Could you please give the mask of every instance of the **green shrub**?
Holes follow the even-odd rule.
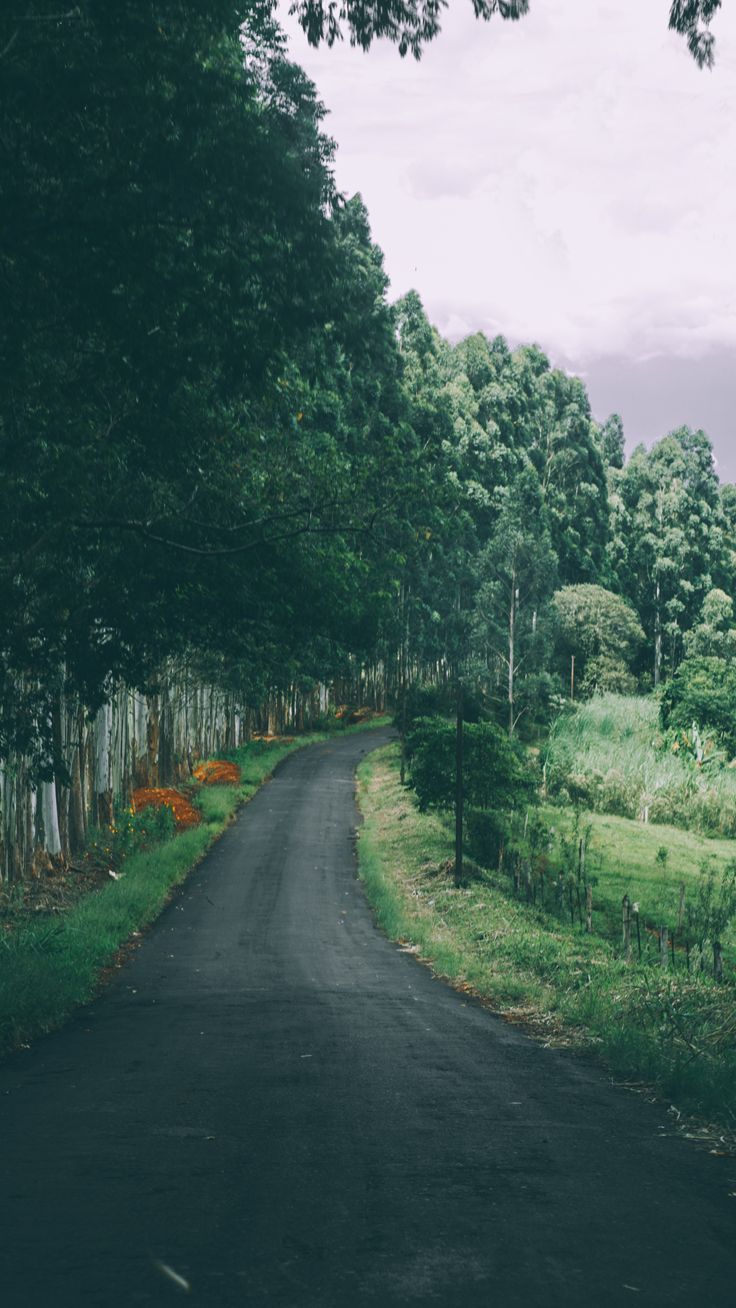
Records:
[[[505,817],[496,811],[468,808],[465,815],[465,830],[468,852],[474,861],[487,868],[492,868],[498,866],[501,850],[508,837],[508,823]]]
[[[694,657],[684,661],[664,689],[661,702],[661,722],[666,729],[691,730],[694,722],[702,730],[711,728],[732,758],[736,754],[736,665],[716,657]]]
[[[468,805],[480,809],[504,810],[529,801],[535,790],[535,780],[521,748],[493,722],[464,723],[463,778],[464,796]],[[422,811],[431,807],[450,808],[454,805],[456,790],[456,726],[444,718],[434,717],[417,720],[407,740],[407,752],[411,766],[411,779]]]

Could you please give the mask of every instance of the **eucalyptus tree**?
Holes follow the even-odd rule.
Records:
[[[529,464],[506,491],[491,540],[487,543],[479,559],[480,584],[476,607],[476,637],[485,649],[491,686],[500,688],[509,736],[513,735],[521,716],[539,706],[541,685],[539,679],[549,660],[547,612],[557,576],[557,559],[545,524],[541,491],[534,471]],[[502,669],[501,678],[493,674]]]
[[[0,528],[3,686],[0,749],[51,750],[48,724],[54,699],[65,686],[94,711],[117,678],[139,687],[154,681],[163,658],[191,647],[249,652],[257,685],[269,668],[310,668],[371,637],[385,588],[380,559],[393,540],[390,515],[412,454],[383,274],[361,205],[340,202],[330,173],[332,146],[321,130],[322,110],[311,84],[289,61],[267,7],[203,3],[86,0],[67,14],[17,27],[3,58],[4,202],[0,368],[9,381],[0,398]]]
[[[625,441],[623,423],[619,413],[612,413],[600,428],[599,438],[601,453],[605,466],[609,468],[621,469],[624,465],[625,457]]]
[[[624,594],[634,603],[653,649],[653,681],[657,686],[665,673],[674,671],[682,656],[684,635],[696,622],[706,595],[712,588],[713,573],[722,566],[723,542],[718,481],[714,467],[711,443],[704,432],[681,427],[657,443],[651,450],[637,449],[618,480],[616,569]]]

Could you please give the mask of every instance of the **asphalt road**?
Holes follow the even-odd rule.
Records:
[[[0,1303],[5,1308],[182,1304],[335,1308],[426,1304],[462,1308],[701,1304],[714,1308],[736,1305],[736,1160],[711,1157],[661,1133],[666,1113],[609,1084],[604,1074],[568,1055],[542,1048],[440,982],[376,931],[355,872],[353,772],[362,753],[386,736],[359,734],[301,751],[286,762],[212,851],[102,998],[62,1031],[0,1066]]]

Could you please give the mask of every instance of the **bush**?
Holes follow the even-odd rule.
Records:
[[[586,662],[584,672],[578,685],[583,695],[588,696],[598,693],[613,693],[630,695],[636,691],[637,679],[630,671],[623,660],[610,654],[594,656]]]
[[[494,722],[464,724],[463,779],[465,800],[471,808],[500,810],[512,808],[518,803],[527,802],[535,790],[535,781],[523,752]],[[411,780],[422,811],[430,807],[450,808],[454,805],[456,786],[456,726],[445,719],[434,717],[417,720],[407,740],[407,752],[411,766]]]
[[[508,834],[508,823],[502,815],[494,811],[470,808],[466,811],[465,824],[467,846],[470,857],[487,869],[498,866],[501,848],[506,843]]]
[[[687,658],[664,688],[661,703],[661,721],[665,729],[690,730],[695,722],[701,730],[711,729],[732,758],[736,753],[736,665],[716,657]]]

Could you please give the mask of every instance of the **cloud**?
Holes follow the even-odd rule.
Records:
[[[731,254],[736,212],[736,7],[728,6],[717,21],[718,61],[713,74],[697,71],[681,40],[666,30],[666,4],[591,5],[589,0],[544,0],[520,24],[476,23],[470,5],[457,4],[448,12],[443,33],[417,64],[380,43],[366,55],[347,46],[312,51],[299,33],[292,38],[293,55],[311,74],[330,112],[326,127],[338,141],[337,180],[342,190],[363,193],[396,295],[415,285],[441,330],[494,323],[514,340],[538,340],[545,348],[582,362],[602,355],[699,357],[715,347],[736,347],[736,261]]]

